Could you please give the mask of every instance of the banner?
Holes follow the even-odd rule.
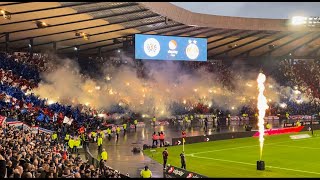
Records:
[[[17,120],[12,118],[6,118],[7,125],[9,126],[13,126],[18,127],[16,128],[22,127],[23,123],[23,122]]]
[[[196,136],[190,136],[185,138],[185,144],[191,144],[196,143],[213,141],[230,139],[239,138],[251,137],[257,132],[252,131],[249,131],[245,132],[233,132],[221,133],[210,135],[202,136],[204,135]],[[180,138],[172,138],[172,146],[177,145],[182,145],[183,140],[181,136]]]
[[[39,132],[44,132],[45,133],[52,134],[53,132],[53,131],[42,128],[39,127],[38,130],[39,128]]]
[[[312,118],[312,116],[304,115],[292,115],[294,116],[289,116],[289,119],[298,120],[298,119],[303,120],[304,119],[308,119],[308,120]]]
[[[165,171],[165,178],[208,178],[208,177],[192,172],[188,171],[184,169],[179,168],[174,166],[169,166]]]
[[[264,135],[275,135],[289,133],[298,132],[303,131],[301,130],[305,127],[303,126],[299,126],[297,127],[284,128],[274,129],[266,130],[264,131]],[[259,132],[256,132],[253,136],[253,137],[257,137],[259,136]]]

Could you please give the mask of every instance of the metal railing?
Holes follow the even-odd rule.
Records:
[[[99,167],[99,163],[98,159],[94,158],[94,157],[91,153],[88,147],[89,146],[85,146],[85,155],[86,161],[87,159],[89,164],[90,162],[90,164],[96,166],[94,167]],[[121,173],[120,174],[121,178],[131,178]],[[108,166],[109,170],[115,171],[114,169]]]

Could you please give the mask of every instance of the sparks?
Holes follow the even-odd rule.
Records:
[[[259,111],[258,121],[259,133],[260,151],[260,161],[262,157],[262,154],[264,140],[264,120],[266,109],[268,109],[267,100],[263,93],[265,89],[264,82],[266,81],[266,77],[264,74],[260,73],[259,73],[257,81],[258,83],[258,87],[259,91],[257,107]]]

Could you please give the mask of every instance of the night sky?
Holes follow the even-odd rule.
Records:
[[[245,17],[258,18],[286,19],[299,15],[300,16],[320,16],[320,2],[171,2],[173,4],[188,10],[198,13],[227,16]]]

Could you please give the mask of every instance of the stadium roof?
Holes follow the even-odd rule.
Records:
[[[219,16],[195,13],[186,10],[167,2],[54,2],[0,2],[0,9],[4,10],[11,13],[11,20],[0,17],[1,31],[0,47],[5,48],[5,38],[4,33],[9,33],[9,46],[18,50],[22,50],[26,51],[29,47],[30,39],[33,39],[33,45],[34,51],[38,51],[46,49],[52,49],[55,41],[58,53],[73,53],[76,46],[80,48],[79,52],[85,54],[97,54],[99,50],[104,53],[116,50],[123,47],[123,40],[137,33],[182,36],[203,37],[208,39],[208,58],[212,59],[254,56],[267,56],[282,57],[290,55],[299,58],[308,58],[317,57],[320,47],[320,33],[319,28],[301,27],[295,27],[288,25],[287,20],[279,19],[268,19],[246,18]],[[88,40],[78,36],[75,36],[76,32],[83,32],[90,35]],[[36,22],[41,21],[50,25],[45,28],[38,28]]]

